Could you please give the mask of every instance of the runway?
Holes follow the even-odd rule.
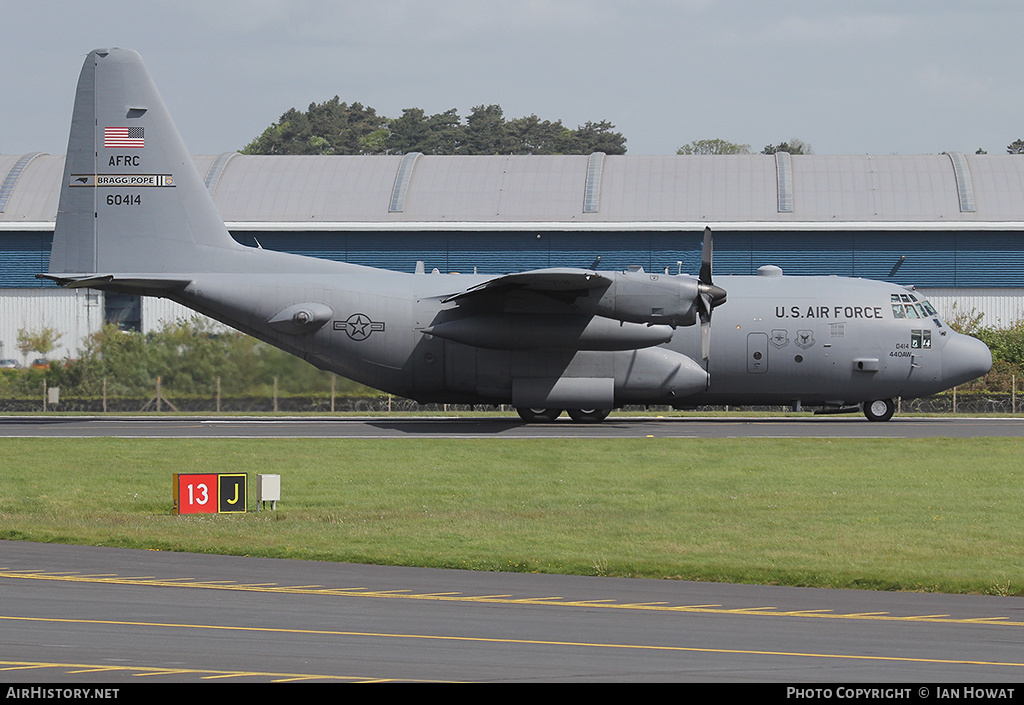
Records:
[[[1024,599],[768,587],[668,581],[471,572],[262,559],[0,541],[0,668],[7,683],[312,682],[676,682],[843,684],[852,692],[858,683],[913,683],[914,697],[933,697],[942,683],[1015,683],[1024,678]]]
[[[612,417],[600,424],[575,424],[565,417],[549,424],[526,424],[512,417],[443,418],[439,417],[331,417],[76,416],[0,416],[0,437],[251,438],[293,438],[300,437],[370,439],[401,438],[633,438],[656,437],[687,438],[933,438],[1024,437],[1024,418],[906,417],[875,424],[860,417]]]
[[[1024,598],[897,593],[387,567],[0,541],[0,679],[10,683],[311,682],[689,682],[802,684],[913,683],[933,696],[941,683],[1014,683],[1024,678]],[[527,425],[508,418],[0,417],[0,437],[250,438],[636,438],[641,437],[761,438],[796,437],[891,438],[1022,436],[1023,419],[903,418],[876,424],[857,418],[623,418],[592,426],[569,423]]]

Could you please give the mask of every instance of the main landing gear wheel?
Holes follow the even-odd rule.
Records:
[[[893,415],[895,411],[895,402],[891,399],[880,399],[863,403],[863,410],[864,414],[869,421],[888,421]]]
[[[605,419],[610,413],[611,409],[569,409],[568,413],[572,420],[578,423],[599,423]]]
[[[548,423],[552,422],[562,414],[562,409],[551,409],[537,408],[517,407],[516,411],[523,420],[527,423]]]

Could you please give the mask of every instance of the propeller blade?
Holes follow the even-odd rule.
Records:
[[[710,318],[712,309],[726,301],[728,293],[723,289],[713,284],[712,275],[713,244],[710,227],[705,227],[702,250],[702,261],[698,279],[699,283],[698,290],[701,307],[700,311],[702,315]]]
[[[704,232],[701,267],[699,274],[699,281],[704,284],[712,285],[712,258],[713,252],[711,231],[710,227],[706,227]]]
[[[698,297],[701,332],[702,356],[706,363],[709,357],[710,347],[711,319],[713,305],[713,295],[708,291],[713,285],[706,287],[702,286],[700,295]]]
[[[702,321],[710,319],[713,308],[713,298],[709,287],[700,286],[699,293],[697,298],[698,306],[698,315]]]
[[[725,302],[728,293],[723,289],[713,284],[712,275],[713,246],[710,227],[706,227],[704,233],[701,266],[699,276],[697,303],[701,327],[701,343],[703,360],[708,361],[710,348],[711,320],[713,308]]]

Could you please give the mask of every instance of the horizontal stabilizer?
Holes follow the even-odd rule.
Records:
[[[70,288],[90,288],[101,289],[108,288],[167,291],[184,289],[192,280],[188,278],[155,276],[99,274],[38,274],[36,278],[51,280],[63,287]]]

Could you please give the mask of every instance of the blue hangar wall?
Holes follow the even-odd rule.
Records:
[[[243,244],[366,265],[412,272],[418,259],[442,272],[504,273],[537,268],[561,266],[617,270],[640,264],[648,271],[695,274],[699,271],[702,233],[649,231],[619,232],[490,232],[351,233],[249,232],[233,234]],[[833,231],[809,233],[718,231],[714,233],[714,271],[719,274],[753,275],[761,265],[777,265],[788,275],[827,275],[854,276],[922,287],[1024,288],[1024,232]]]
[[[472,232],[468,231],[390,232],[242,232],[232,233],[241,244],[376,267],[412,272],[418,260],[443,272],[505,273],[536,268],[562,266],[616,270],[639,264],[649,271],[698,272],[702,233],[649,231],[615,232]],[[827,275],[854,276],[922,287],[1024,288],[1024,233],[1016,231],[907,231],[749,232],[741,231],[715,231],[715,273],[752,275],[760,265],[779,265],[787,275]],[[0,288],[30,288],[55,286],[34,276],[48,269],[52,232],[0,232]]]

